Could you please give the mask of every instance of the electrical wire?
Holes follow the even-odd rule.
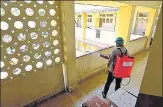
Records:
[[[129,79],[128,83],[124,85],[124,83],[123,85],[121,81],[121,85],[126,86],[130,83],[131,79],[131,77],[129,77]]]

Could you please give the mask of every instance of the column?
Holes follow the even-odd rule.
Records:
[[[115,36],[119,37],[123,37],[124,41],[124,44],[127,45],[128,41],[129,43],[131,33],[132,25],[135,11],[135,7],[133,6],[122,6],[124,7],[120,7],[118,12],[117,13],[117,19],[115,32]]]
[[[82,19],[82,38],[83,40],[86,39],[86,34],[87,20],[87,14],[86,13],[82,13],[82,17],[81,15]],[[82,42],[82,53],[85,53],[86,51],[86,44]]]
[[[61,6],[62,22],[62,38],[63,48],[64,56],[63,71],[64,79],[66,87],[66,88],[68,91],[72,91],[72,90],[76,89],[77,85],[77,80],[76,63],[76,57],[75,40],[75,19],[74,14],[75,16],[74,11],[74,1],[61,1]]]
[[[150,41],[152,34],[152,30],[153,32],[154,25],[156,18],[157,14],[156,13],[156,9],[149,9],[148,18],[148,22],[146,26],[145,36],[147,36],[147,40],[146,41],[144,47],[147,48],[149,47]]]
[[[92,15],[92,19],[93,27],[99,27],[100,16],[99,12],[94,12]]]

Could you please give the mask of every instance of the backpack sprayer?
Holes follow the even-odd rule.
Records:
[[[131,77],[130,77],[132,69],[134,62],[134,57],[131,57],[127,55],[127,49],[124,56],[120,48],[116,48],[120,50],[121,54],[120,56],[116,56],[113,61],[114,62],[114,66],[113,69],[114,67],[113,73],[114,77],[119,78],[129,78],[129,82],[126,84],[125,85],[121,83],[123,86],[126,86],[130,83]],[[106,73],[108,70],[108,65],[105,70]],[[115,60],[116,58],[116,62]]]
[[[123,84],[122,83],[121,81],[121,85],[126,86],[130,83],[131,80],[130,76],[128,81],[125,85]],[[108,72],[108,66],[106,66],[105,72]],[[123,79],[124,79],[124,78],[123,77]],[[122,81],[123,81],[123,80],[122,79]]]

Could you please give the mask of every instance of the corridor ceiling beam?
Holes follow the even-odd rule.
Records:
[[[160,5],[162,2],[163,1],[75,1],[75,3],[82,4],[92,5],[99,6],[115,7],[126,6],[132,5],[137,6],[141,6],[155,9],[159,9]]]

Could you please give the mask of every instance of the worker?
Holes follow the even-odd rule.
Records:
[[[117,37],[115,41],[116,45],[116,46],[112,51],[109,56],[101,54],[99,55],[102,57],[106,59],[108,59],[108,63],[107,65],[109,68],[107,72],[108,74],[107,80],[103,90],[102,93],[103,98],[106,98],[107,93],[111,84],[114,79],[115,78],[116,83],[115,90],[115,91],[120,88],[121,83],[122,79],[123,78],[119,78],[114,77],[113,73],[115,63],[116,59],[117,54],[118,55],[121,55],[121,51],[122,52],[124,56],[124,54],[129,55],[127,50],[124,46],[124,41],[122,37]]]

